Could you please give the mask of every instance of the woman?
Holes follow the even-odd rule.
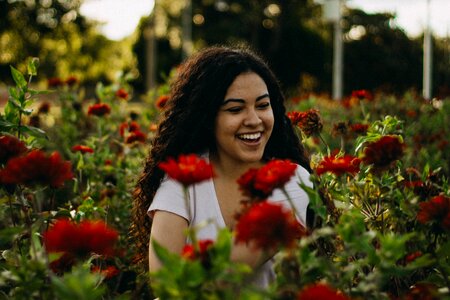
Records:
[[[144,255],[143,260],[148,255],[150,271],[154,271],[162,266],[149,243],[149,238],[176,253],[180,253],[186,242],[185,229],[200,223],[209,222],[210,226],[203,227],[197,234],[199,239],[215,239],[218,228],[228,227],[231,231],[235,224],[234,216],[238,211],[243,197],[235,181],[250,168],[260,167],[270,159],[289,159],[299,165],[296,174],[287,185],[295,204],[299,219],[304,225],[308,200],[307,195],[298,185],[299,178],[309,186],[309,162],[286,114],[283,95],[275,77],[263,60],[247,49],[236,49],[224,47],[210,47],[187,60],[180,69],[178,77],[172,84],[170,98],[165,107],[164,117],[161,121],[142,175],[139,181],[134,206],[133,233],[137,238],[140,249]],[[166,176],[157,166],[168,158],[195,152],[210,162],[216,175],[213,179],[196,185],[189,190],[192,211],[187,213],[181,186]],[[235,244],[231,255],[233,260],[247,263],[255,269],[255,283],[263,287],[268,285],[273,276],[273,272],[270,257],[265,257],[247,245]],[[289,205],[282,192],[277,190],[270,199]]]

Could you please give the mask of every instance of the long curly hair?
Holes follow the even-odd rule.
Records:
[[[283,94],[276,78],[266,63],[249,48],[232,48],[221,46],[213,46],[205,49],[189,58],[179,69],[177,78],[172,82],[170,95],[164,109],[164,114],[160,122],[142,173],[135,189],[132,214],[131,236],[135,238],[134,242],[137,248],[137,263],[147,261],[151,222],[148,216],[147,211],[158,188],[164,176],[163,171],[158,168],[158,164],[170,157],[176,157],[182,154],[195,153],[199,154],[215,148],[214,123],[218,111],[224,99],[227,90],[237,76],[247,72],[253,72],[259,75],[267,85],[274,116],[274,125],[272,134],[265,148],[264,157],[269,158],[289,159],[299,164],[310,171],[309,160],[286,114]],[[148,269],[148,264],[143,265]]]

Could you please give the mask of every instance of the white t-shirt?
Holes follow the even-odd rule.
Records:
[[[152,217],[154,212],[158,210],[167,211],[178,215],[189,221],[190,226],[196,227],[196,236],[198,240],[207,239],[216,240],[219,230],[226,227],[224,219],[222,215],[212,179],[193,185],[189,187],[189,202],[191,221],[187,212],[182,184],[170,178],[166,175],[156,193],[148,211],[149,216]],[[309,201],[307,194],[299,186],[299,181],[310,187],[312,187],[308,172],[302,167],[299,164],[296,169],[296,176],[292,176],[291,180],[285,185],[285,189],[290,196],[295,207],[299,221],[304,225],[306,224],[306,212]],[[267,287],[274,278],[273,261],[269,260],[256,271],[252,280],[255,285],[262,287]],[[268,201],[277,203],[281,203],[284,207],[291,209],[291,206],[283,193],[280,189],[275,189],[270,197]],[[207,154],[203,157],[208,159]]]

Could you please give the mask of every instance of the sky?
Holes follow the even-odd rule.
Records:
[[[441,37],[450,36],[450,0],[347,0],[346,5],[352,8],[359,8],[368,13],[383,12],[391,12],[396,14],[396,22],[398,26],[404,29],[409,36],[414,37],[420,35],[426,26],[427,6],[427,1],[429,1],[430,15],[430,24],[433,34]],[[154,5],[154,0],[85,0],[81,8],[81,13],[86,17],[100,21],[105,23],[100,30],[109,38],[113,40],[119,40],[132,34],[142,16],[149,15]]]

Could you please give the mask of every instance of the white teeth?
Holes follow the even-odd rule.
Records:
[[[242,139],[251,140],[255,140],[261,137],[261,133],[254,133],[252,134],[245,134],[239,135],[239,138]]]

